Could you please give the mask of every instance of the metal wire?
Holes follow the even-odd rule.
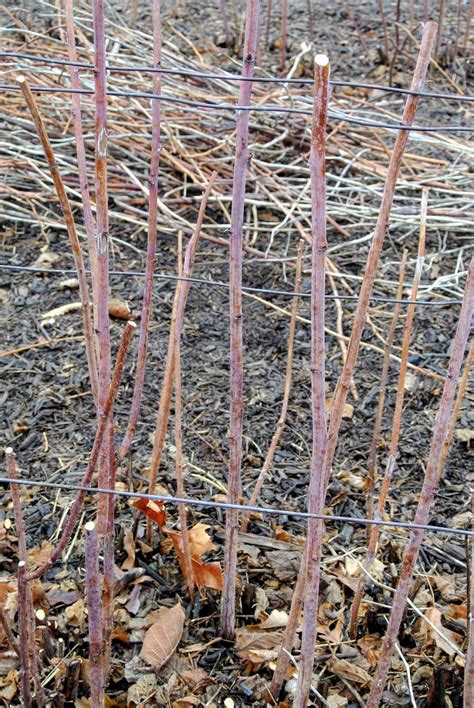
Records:
[[[313,79],[273,77],[242,77],[238,75],[201,72],[192,70],[133,65],[106,65],[106,69],[113,73],[156,73],[168,75],[188,76],[192,78],[214,79],[232,82],[250,81],[254,83],[264,83],[310,85],[314,84]],[[338,80],[330,80],[331,86],[343,86],[383,91],[389,93],[465,102],[474,102],[474,96],[457,95],[433,92],[415,91],[407,89],[376,84]],[[94,71],[94,65],[86,62],[72,61],[14,52],[0,51],[0,56],[22,59],[39,63],[63,66],[71,66]]]
[[[434,525],[426,525],[407,522],[393,521],[388,521],[328,514],[317,514],[306,512],[286,510],[281,508],[241,505],[207,500],[133,492],[129,491],[51,482],[23,479],[15,479],[14,484],[32,487],[36,486],[53,489],[73,491],[84,491],[95,494],[101,493],[116,496],[136,499],[140,499],[208,508],[234,509],[239,511],[306,519],[312,518],[327,521],[350,523],[367,526],[376,526],[402,528],[412,530],[431,531],[451,535],[460,535],[468,537],[474,537],[474,532],[466,529],[457,529]],[[0,483],[8,485],[13,481],[7,477],[0,477]]]
[[[391,298],[371,295],[370,299],[376,302],[408,305],[439,306],[461,305],[463,300],[444,300],[439,302]],[[42,268],[0,263],[0,270],[23,271],[41,274],[76,274],[76,269]],[[229,283],[202,278],[188,277],[162,273],[154,273],[153,277],[157,279],[177,281],[181,280],[193,283],[208,285],[229,289]],[[250,286],[242,286],[242,290],[247,292],[288,297],[298,297],[306,299],[311,299],[311,293],[298,292],[283,290],[259,288]],[[113,275],[129,277],[145,277],[145,272],[139,271],[123,271],[109,270],[109,275]],[[359,301],[359,296],[325,294],[325,300],[336,300]],[[87,275],[92,271],[86,270]]]
[[[171,96],[144,92],[109,90],[106,95],[128,98],[142,98],[150,100],[159,100],[179,107],[183,110],[195,112],[204,109],[223,111],[246,111],[305,115],[312,116],[312,110],[284,107],[276,105],[257,106],[253,105],[245,106],[232,104],[203,102]],[[447,132],[474,132],[474,126],[426,126],[385,123],[377,121],[364,120],[331,111],[327,111],[330,119],[359,126],[399,131],[400,130],[426,133]],[[42,93],[57,93],[89,95],[95,95],[95,89],[75,89],[68,87],[57,87],[29,86],[32,91]],[[21,91],[20,86],[1,83],[0,89],[5,90]]]

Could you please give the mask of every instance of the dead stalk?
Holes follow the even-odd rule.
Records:
[[[126,354],[131,337],[136,327],[135,323],[127,322],[123,331],[112,377],[107,397],[99,418],[98,425],[88,464],[82,482],[83,487],[89,486],[96,468],[102,444],[122,375]],[[28,574],[27,579],[31,580],[42,577],[60,557],[70,538],[80,513],[87,491],[80,491],[77,496],[67,516],[59,542],[49,558],[40,566]]]
[[[312,450],[308,498],[308,513],[323,514],[326,492],[325,488],[324,467],[327,444],[325,373],[325,280],[327,243],[326,230],[326,133],[330,70],[327,56],[318,54],[315,58],[315,73],[313,115],[310,158],[312,221],[311,317],[311,399],[312,421]],[[294,706],[300,708],[307,706],[310,692],[316,639],[319,598],[320,570],[324,524],[320,519],[308,519],[304,596],[304,615],[300,664]]]
[[[157,238],[158,180],[161,140],[161,102],[155,99],[152,103],[152,134],[150,168],[149,190],[148,234],[145,276],[136,369],[132,401],[127,428],[119,450],[119,458],[123,459],[128,452],[138,420],[144,384],[147,350],[149,324],[151,312],[153,285],[153,278],[155,265]],[[153,0],[152,8],[153,24],[153,66],[157,68],[161,67],[161,27],[160,0]],[[153,93],[159,95],[161,91],[161,74],[153,73]]]
[[[39,109],[25,77],[19,75],[17,79],[30,112],[47,161],[56,192],[58,197],[70,240],[71,248],[78,277],[80,297],[82,306],[84,335],[86,346],[86,353],[92,390],[96,398],[98,388],[97,369],[93,332],[93,328],[88,287],[82,252],[70,204]]]
[[[468,567],[468,574],[467,583],[469,590],[469,599],[467,635],[468,643],[465,660],[464,681],[464,700],[463,704],[464,708],[471,708],[474,703],[474,538],[472,537],[467,541]],[[471,530],[474,530],[474,496],[471,489]],[[473,349],[474,339],[471,345],[470,355]]]
[[[430,507],[439,479],[439,461],[453,408],[458,380],[469,335],[474,308],[474,257],[469,266],[463,301],[456,331],[453,341],[448,373],[444,386],[443,393],[435,425],[423,484],[414,521],[418,524],[426,524],[429,519]],[[423,536],[422,530],[413,530],[410,535],[404,557],[396,592],[394,596],[390,618],[371,690],[366,704],[367,708],[378,708],[388,675],[392,654],[403,617],[407,598],[412,584],[412,579]]]
[[[294,297],[292,303],[290,325],[288,339],[287,361],[282,404],[281,413],[261,470],[257,480],[249,502],[249,506],[256,506],[264,482],[270,470],[276,450],[285,425],[291,388],[294,347],[295,334],[296,330],[296,319],[299,302],[299,297]],[[297,251],[294,290],[295,294],[301,292],[302,260],[304,241],[300,239]],[[242,521],[242,531],[246,532],[249,522],[249,517],[248,513]]]
[[[91,708],[102,708],[104,704],[104,680],[101,596],[99,569],[99,552],[96,526],[94,522],[90,521],[85,524],[85,544],[86,592],[88,615],[89,649],[89,668],[91,697],[90,698]]]
[[[242,258],[243,222],[245,203],[246,177],[248,154],[249,111],[239,111],[236,121],[236,147],[233,178],[231,222],[229,245],[230,327],[230,412],[229,445],[228,501],[238,505],[241,493],[241,451],[243,418],[243,394],[242,291]],[[235,595],[237,564],[238,512],[234,509],[226,511],[226,529],[224,555],[224,584],[221,607],[221,624],[224,637],[230,639],[234,636],[235,614]],[[246,23],[242,79],[249,79],[253,77],[258,38],[259,0],[247,0]],[[252,80],[241,80],[239,94],[239,105],[249,105],[251,101]]]
[[[324,466],[325,490],[328,484],[346,397],[352,381],[360,343],[366,320],[370,297],[386,231],[390,216],[398,173],[408,138],[408,131],[400,131],[395,142],[387,174],[382,202],[378,217],[361,287],[346,359],[341,375],[332,400],[329,419],[328,444]],[[436,23],[430,22],[425,25],[416,67],[411,86],[412,91],[421,91],[424,85],[436,32]],[[402,122],[407,125],[412,125],[418,103],[417,96],[410,96],[406,102]],[[283,680],[289,660],[287,655],[280,651],[279,658],[279,677]],[[290,618],[293,612],[299,614],[301,607],[294,594],[290,611]],[[281,686],[272,681],[273,695],[278,695]],[[287,637],[287,650],[291,651],[294,641],[294,635],[291,640]],[[305,555],[303,558],[300,574],[304,571]],[[290,626],[298,626],[292,620]]]
[[[374,518],[378,520],[382,519],[396,463],[405,395],[405,384],[409,349],[416,304],[410,304],[407,309],[407,313],[403,336],[401,360],[397,389],[391,437],[385,472]],[[420,230],[418,250],[415,272],[409,299],[416,302],[423,267],[425,247],[426,225],[428,201],[428,188],[423,188],[422,197]],[[349,635],[354,638],[360,605],[365,587],[366,573],[362,572],[360,577],[352,605],[349,629]],[[381,527],[374,525],[370,530],[368,548],[364,568],[369,574],[376,554]]]
[[[377,460],[377,453],[380,439],[380,435],[385,399],[386,388],[390,364],[390,356],[401,309],[401,302],[397,302],[395,305],[392,319],[384,350],[384,358],[380,381],[378,403],[367,467],[367,514],[369,518],[373,517],[374,510],[373,503],[374,505],[373,496],[375,487]],[[405,267],[408,254],[408,250],[404,249],[399,274],[399,281],[396,295],[396,299],[400,301],[403,294]],[[367,528],[368,535],[370,538],[370,528]]]

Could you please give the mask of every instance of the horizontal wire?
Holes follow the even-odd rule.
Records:
[[[159,100],[177,106],[184,107],[183,110],[189,110],[204,109],[224,111],[247,111],[306,115],[311,116],[312,110],[284,107],[276,105],[252,105],[246,106],[221,103],[211,103],[146,92],[109,90],[106,95],[128,98],[143,98],[151,100]],[[381,129],[410,131],[426,133],[447,132],[474,132],[474,126],[426,126],[384,123],[378,121],[364,120],[338,113],[327,111],[330,119],[364,127],[372,127]],[[48,87],[31,85],[29,88],[33,91],[41,93],[56,93],[90,95],[95,95],[95,89],[75,89],[68,87]],[[21,91],[21,86],[1,83],[0,90],[6,90]]]
[[[438,302],[418,300],[400,299],[371,295],[370,299],[376,302],[411,305],[436,306],[461,305],[463,300],[446,300]],[[157,279],[188,282],[213,286],[229,289],[229,283],[201,278],[189,277],[154,272],[153,277]],[[0,263],[0,270],[23,271],[41,274],[76,274],[76,269],[42,268]],[[250,286],[242,286],[242,290],[247,292],[267,294],[288,297],[298,297],[308,299],[312,298],[310,293],[298,292],[283,290],[259,288]],[[121,271],[109,270],[109,275],[132,277],[145,277],[145,272],[139,271]],[[325,294],[325,300],[336,300],[359,301],[359,296]],[[92,271],[86,270],[85,272],[90,275]]]
[[[113,73],[157,73],[167,75],[175,75],[194,78],[214,79],[231,82],[249,81],[253,83],[264,83],[310,85],[314,84],[313,79],[274,77],[245,77],[230,74],[208,73],[185,69],[179,69],[134,65],[126,65],[120,66],[107,64],[106,69]],[[378,90],[390,93],[465,102],[474,102],[474,96],[458,95],[432,92],[414,91],[410,89],[360,82],[337,80],[332,79],[329,84],[336,86],[374,90]],[[40,63],[64,66],[71,66],[94,71],[94,65],[86,62],[72,61],[7,51],[0,51],[0,56],[27,60]]]
[[[182,497],[169,496],[109,489],[105,488],[23,479],[15,479],[12,483],[30,487],[37,486],[47,488],[74,491],[85,491],[89,493],[102,493],[122,497],[137,499],[143,499],[167,503],[182,504],[212,508],[231,509],[246,512],[289,516],[294,518],[313,519],[362,525],[402,528],[412,530],[430,531],[452,535],[460,535],[468,537],[474,537],[474,531],[463,529],[450,528],[434,525],[395,521],[388,521],[328,514],[318,514],[287,510],[279,508],[244,505]],[[0,484],[11,484],[12,480],[7,477],[0,477]]]

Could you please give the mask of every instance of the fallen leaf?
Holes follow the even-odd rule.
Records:
[[[85,621],[86,615],[86,608],[83,600],[79,598],[79,600],[65,609],[65,614],[69,624],[79,627],[83,625]]]
[[[367,671],[353,663],[343,659],[330,659],[327,664],[330,671],[336,675],[349,681],[363,685],[367,685],[371,683],[371,678]]]
[[[189,706],[197,706],[201,705],[201,701],[198,697],[190,695],[179,699],[172,703],[172,708],[186,708]]]
[[[202,563],[193,558],[191,560],[195,582],[198,587],[206,587],[221,591],[223,590],[223,574],[219,562]]]
[[[157,523],[160,529],[163,527],[166,521],[166,512],[164,509],[164,502],[156,502],[149,499],[138,499],[130,502],[130,505],[135,507],[138,509],[148,517]]]
[[[236,630],[235,639],[235,650],[237,655],[243,660],[250,663],[255,670],[264,663],[277,659],[283,636],[283,632],[279,631],[250,631],[246,628],[240,628]]]
[[[116,318],[125,320],[129,320],[131,313],[129,305],[124,301],[114,298],[109,298],[109,315]]]
[[[141,675],[133,685],[129,687],[127,694],[127,706],[132,707],[146,705],[155,695],[157,687],[157,679],[156,674],[151,673]]]
[[[274,609],[270,614],[265,620],[258,624],[252,625],[248,625],[244,628],[251,631],[258,631],[263,629],[268,630],[272,630],[286,627],[289,618],[288,614],[284,611]]]
[[[54,549],[53,545],[47,541],[43,541],[39,548],[33,548],[27,551],[27,559],[35,565],[41,565],[49,558],[52,553]]]
[[[168,661],[176,649],[181,638],[183,630],[185,617],[184,612],[179,603],[171,608],[161,608],[158,614],[158,618],[148,630],[145,635],[141,652],[139,656],[157,671]]]
[[[130,527],[125,534],[123,543],[124,549],[127,553],[127,557],[122,564],[121,567],[124,570],[130,570],[134,567],[135,561],[135,543],[133,527]]]
[[[423,630],[429,637],[435,641],[436,646],[452,657],[457,653],[451,644],[458,648],[462,642],[462,636],[443,626],[441,620],[441,613],[439,609],[435,607],[430,608],[426,609],[424,613],[427,618],[442,634],[442,636],[426,623],[422,622]]]
[[[216,562],[204,563],[201,560],[202,555],[207,552],[216,548],[206,530],[210,527],[204,524],[199,523],[189,530],[189,542],[194,583],[200,588],[205,587],[221,591],[223,588],[223,576],[220,564]],[[182,545],[182,536],[181,532],[168,529],[164,529],[171,539],[178,558],[183,576],[186,578],[186,565],[184,561],[184,557]]]

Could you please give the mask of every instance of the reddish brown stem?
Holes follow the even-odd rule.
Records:
[[[174,372],[175,333],[182,331],[185,309],[190,286],[190,280],[180,280],[177,285],[175,293],[165,369],[155,430],[152,455],[150,464],[149,493],[154,493],[168,425],[172,389]],[[194,232],[186,248],[184,267],[184,278],[190,278],[192,274],[197,247],[199,240],[208,199],[217,174],[213,172],[203,196]]]
[[[393,149],[384,190],[383,198],[370,250],[360,293],[346,359],[331,405],[329,421],[329,436],[324,468],[325,483],[323,488],[327,489],[346,397],[352,380],[363,330],[365,325],[370,297],[386,230],[389,220],[399,169],[408,138],[409,131],[401,131],[398,135]],[[419,54],[411,87],[415,91],[422,91],[436,32],[436,23],[430,22],[425,26]],[[403,116],[403,123],[410,126],[413,122],[418,101],[416,96],[410,96],[407,100]],[[280,652],[279,660],[280,666],[279,676],[283,678],[289,661],[288,657]],[[296,601],[291,606],[290,613],[299,613],[300,607]],[[278,695],[282,686],[273,681],[274,695]],[[305,568],[303,555],[301,570],[302,574]],[[292,641],[288,640],[287,645],[292,646],[294,642],[294,635]],[[295,624],[292,620],[291,625]]]
[[[407,313],[403,336],[400,368],[398,382],[390,445],[385,471],[375,515],[376,520],[382,519],[396,463],[405,395],[405,384],[411,335],[415,311],[415,304],[410,304],[407,309]],[[367,556],[364,565],[365,572],[361,574],[352,605],[349,632],[350,637],[355,636],[358,613],[365,586],[366,573],[370,572],[376,553],[381,527],[374,525],[370,530]],[[427,212],[428,202],[428,188],[423,188],[422,197],[420,233],[415,273],[409,298],[412,302],[416,302],[424,260]]]
[[[296,330],[296,319],[299,302],[299,298],[295,295],[301,291],[302,259],[304,242],[301,238],[298,245],[296,264],[296,271],[294,287],[295,298],[293,296],[288,342],[288,349],[283,398],[281,411],[279,419],[260,473],[257,480],[249,502],[249,506],[256,506],[264,482],[270,470],[277,447],[285,425],[291,388],[294,347],[295,334]],[[249,515],[246,515],[242,522],[242,531],[245,532],[249,522]]]
[[[401,309],[401,300],[403,292],[405,267],[408,253],[408,251],[404,250],[400,267],[399,276],[399,281],[396,296],[398,301],[395,305],[391,323],[384,350],[384,357],[382,370],[380,378],[380,382],[378,403],[371,445],[368,460],[367,487],[367,514],[369,518],[373,517],[374,510],[373,505],[373,496],[375,487],[377,455],[385,400],[385,395],[390,365],[390,356]],[[368,534],[370,538],[370,530],[368,527]]]
[[[91,694],[90,699],[91,708],[102,708],[104,704],[104,672],[102,627],[101,594],[99,571],[99,554],[97,533],[95,523],[91,521],[85,524],[85,556],[86,578],[86,591],[88,615],[89,647],[89,669]]]
[[[100,451],[122,375],[126,354],[131,337],[136,327],[135,323],[127,322],[123,332],[107,397],[99,418],[97,429],[87,468],[82,481],[83,488],[89,486],[96,468]],[[80,513],[87,491],[80,491],[69,512],[58,544],[50,557],[35,570],[29,573],[28,580],[39,578],[51,568],[61,555],[70,538]]]
[[[312,221],[311,324],[311,400],[312,422],[312,451],[308,497],[308,513],[323,514],[326,494],[324,472],[324,463],[327,446],[325,379],[325,279],[327,240],[326,233],[326,131],[329,90],[329,61],[326,56],[317,54],[315,58],[315,73],[313,115],[310,158]],[[319,601],[320,567],[324,526],[322,520],[311,518],[308,522],[304,594],[304,615],[300,666],[294,703],[295,708],[302,708],[307,706],[310,695],[317,627],[317,616]]]
[[[16,79],[20,85],[22,92],[31,114],[39,138],[42,145],[64,218],[69,237],[79,283],[79,288],[83,317],[83,325],[89,374],[93,393],[96,397],[98,388],[97,379],[97,366],[95,352],[91,311],[89,300],[89,293],[82,252],[70,204],[40,112],[27,81],[25,77],[21,76]]]
[[[95,221],[92,210],[83,130],[82,119],[79,72],[78,68],[72,65],[69,67],[71,86],[75,92],[71,97],[73,109],[73,121],[78,168],[84,223],[87,236],[91,274],[93,301],[93,320],[97,321],[97,252],[95,236]],[[68,56],[69,61],[73,63],[78,61],[75,41],[73,7],[73,0],[65,0],[66,24]],[[97,355],[97,342],[94,338],[94,350]],[[96,405],[99,403],[95,398]]]
[[[288,0],[281,0],[281,25],[280,48],[280,69],[282,74],[284,74],[285,70],[287,47],[287,26],[288,4]]]
[[[469,267],[463,302],[453,343],[451,356],[438,414],[435,425],[423,484],[414,521],[418,524],[428,524],[430,508],[439,479],[439,460],[448,430],[450,418],[453,408],[457,385],[470,330],[474,309],[474,257]],[[396,592],[394,596],[390,618],[383,644],[372,687],[367,703],[367,708],[378,708],[389,672],[391,658],[404,613],[407,598],[411,587],[413,575],[423,536],[423,530],[417,529],[411,532],[405,553]]]
[[[20,656],[20,671],[22,692],[23,704],[24,708],[30,708],[32,704],[31,688],[30,684],[31,676],[30,653],[28,650],[30,635],[28,624],[29,619],[28,602],[28,592],[26,572],[26,562],[22,559],[18,565],[18,614],[19,636],[21,649]]]
[[[27,554],[25,527],[21,505],[20,494],[18,485],[11,483],[11,489],[15,521],[17,535],[18,539],[19,559],[26,562],[26,552]],[[14,452],[12,448],[9,447],[5,449],[5,453],[7,464],[7,472],[10,479],[14,481],[17,477],[16,462]]]
[[[93,0],[94,53],[95,99],[95,177],[96,203],[97,275],[97,317],[96,326],[98,334],[98,385],[99,413],[102,413],[110,381],[111,367],[111,357],[108,304],[109,300],[109,228],[107,174],[107,107],[106,84],[105,35],[105,0]],[[104,438],[99,467],[99,486],[105,488],[113,488],[114,464],[113,441],[113,427],[111,422]],[[108,495],[98,495],[98,532],[100,537],[105,535],[110,515],[109,511],[114,505],[113,498]]]
[[[474,363],[474,338],[471,342],[470,346],[459,385],[455,403],[449,425],[448,434],[445,440],[440,460],[440,464],[439,475],[441,476],[444,472],[448,455],[452,442],[459,413],[464,395],[469,381],[470,371]]]
[[[354,371],[363,331],[365,326],[370,298],[386,231],[389,221],[400,166],[409,136],[409,130],[401,131],[397,136],[390,161],[381,205],[372,241],[361,287],[345,364],[334,394],[330,412],[328,453],[325,465],[326,480],[328,481],[332,463],[337,444],[339,430],[347,394]],[[424,85],[436,32],[436,23],[428,22],[424,29],[420,50],[411,86],[412,91],[421,91]],[[408,96],[402,119],[403,124],[412,125],[418,103],[418,96]]]
[[[230,319],[230,411],[229,446],[228,501],[235,504],[239,503],[241,492],[241,468],[243,413],[243,383],[242,262],[243,223],[245,203],[246,176],[248,153],[249,111],[243,110],[238,112],[236,128],[236,148],[234,165],[229,253]],[[221,607],[221,625],[224,638],[233,638],[235,621],[235,596],[237,565],[238,514],[236,509],[226,511],[226,529],[224,555],[224,584]],[[246,23],[242,77],[239,93],[239,105],[249,105],[251,101],[252,80],[256,55],[258,36],[259,0],[247,0]]]
[[[157,238],[158,180],[161,143],[160,131],[161,127],[161,102],[155,99],[152,103],[152,133],[149,192],[148,235],[144,286],[136,369],[132,401],[127,428],[119,450],[119,458],[123,459],[129,450],[136,427],[139,415],[144,384],[147,350],[149,325],[151,310]],[[161,27],[160,0],[153,0],[152,8],[153,24],[153,66],[157,68],[161,67]],[[161,74],[155,73],[153,77],[153,93],[157,95],[161,94]]]

